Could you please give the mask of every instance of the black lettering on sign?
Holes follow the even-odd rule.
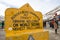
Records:
[[[40,25],[38,20],[15,20],[13,25],[14,29],[12,30],[25,30],[25,28],[30,29],[36,29],[40,28]]]
[[[40,24],[39,21],[40,19],[35,13],[27,11],[21,11],[17,13],[11,17],[11,18],[13,22],[13,30],[19,30],[32,29],[36,29],[40,28]],[[15,18],[19,15],[22,14],[24,15],[19,17],[21,18],[19,20],[17,19],[13,19]],[[31,19],[32,17],[30,15],[30,17],[27,15],[31,14],[35,17],[37,18],[32,20]]]
[[[18,27],[18,24],[13,24],[13,27]]]
[[[30,14],[34,15],[39,21],[40,19],[35,13],[27,11],[22,11],[20,12],[19,12],[12,16],[11,18],[13,21],[15,17],[21,14],[25,14],[23,15],[28,16],[28,14]]]

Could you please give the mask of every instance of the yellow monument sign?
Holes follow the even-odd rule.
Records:
[[[10,8],[6,9],[5,16],[5,26],[6,36],[6,40],[48,40],[48,31],[44,31],[43,28],[43,18],[42,20],[43,16],[42,18],[42,13],[37,11],[34,11],[28,3],[26,4],[20,8],[19,9],[15,8]]]

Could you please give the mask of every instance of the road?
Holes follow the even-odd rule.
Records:
[[[48,29],[47,30],[49,31],[49,40],[60,40],[60,27],[58,30],[58,34],[55,34],[54,29],[50,28],[45,28],[44,30]],[[5,40],[5,33],[3,29],[0,29],[0,40]]]

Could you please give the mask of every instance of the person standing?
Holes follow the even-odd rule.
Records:
[[[54,24],[55,34],[57,34],[57,31],[58,27],[56,22],[54,20]]]
[[[53,26],[54,24],[55,34],[57,34],[57,28],[58,28],[57,24],[53,18],[52,22]]]
[[[2,21],[2,30],[4,27],[4,21]]]
[[[58,17],[57,13],[55,13],[54,20],[56,22],[57,26],[58,26],[59,15]],[[58,27],[58,28],[59,28],[60,27]]]
[[[60,27],[60,13],[59,15],[59,23],[58,21]]]

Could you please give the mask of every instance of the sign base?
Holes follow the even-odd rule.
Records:
[[[33,30],[31,31],[32,30],[24,32],[18,33],[18,32],[14,34],[15,33],[10,33],[12,34],[9,33],[11,35],[6,34],[6,40],[49,40],[49,32],[48,31],[38,30]]]

